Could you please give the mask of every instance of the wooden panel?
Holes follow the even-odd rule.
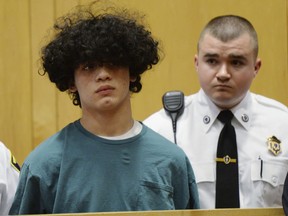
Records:
[[[133,216],[164,216],[162,215],[169,216],[285,216],[284,212],[282,208],[265,208],[259,209],[261,208],[257,209],[228,209],[206,210],[185,210],[163,211],[155,211],[123,212],[116,212],[96,213],[74,214],[61,214],[61,216],[75,216],[79,215],[92,216],[97,216],[101,215],[106,216]]]
[[[31,69],[30,46],[29,21],[29,1],[5,1],[1,0],[0,3],[0,27],[1,31],[0,38],[0,93],[1,100],[0,113],[0,138],[11,150],[21,163],[27,154],[28,154],[32,147],[32,138],[31,133],[32,125],[31,121],[32,117],[31,113],[32,109],[31,104]]]
[[[51,84],[47,75],[43,76],[40,76],[39,73],[44,73],[40,70],[41,68],[40,49],[49,40],[47,37],[48,32],[48,28],[52,27],[54,22],[54,4],[53,0],[31,0],[30,6],[31,22],[31,39],[32,75],[33,81],[32,85],[33,91],[33,147],[35,147],[45,139],[49,136],[53,134],[57,131],[56,100],[56,88],[54,84]]]

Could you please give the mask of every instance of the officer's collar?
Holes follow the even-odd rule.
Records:
[[[221,110],[212,102],[202,89],[200,89],[199,94],[198,101],[200,105],[201,109],[199,110],[203,120],[202,124],[203,122],[205,132],[207,132],[211,127],[217,118],[218,115]],[[247,109],[251,106],[252,102],[251,93],[248,91],[246,95],[243,99],[238,105],[231,109],[236,119],[238,124],[242,125],[246,130],[248,130],[251,124],[252,114],[251,109]]]

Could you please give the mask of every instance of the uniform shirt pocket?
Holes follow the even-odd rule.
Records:
[[[258,204],[266,206],[270,206],[272,207],[277,206],[281,206],[282,200],[282,193],[286,175],[288,170],[287,165],[284,161],[268,161],[254,160],[251,165],[251,179],[257,195]]]
[[[216,176],[215,172],[216,168],[215,162],[206,163],[193,163],[192,165],[194,172],[198,189],[198,191],[200,199],[200,207],[204,209],[208,209],[215,208],[215,188]]]
[[[192,165],[196,178],[196,180],[197,184],[202,183],[208,182],[207,183],[215,182],[216,178],[215,173],[215,162],[211,163],[207,163],[197,164],[198,163],[192,164]]]
[[[175,209],[173,198],[173,196],[174,190],[172,186],[163,184],[157,182],[147,181],[142,180],[140,183],[138,198],[138,208],[142,210],[171,210]]]

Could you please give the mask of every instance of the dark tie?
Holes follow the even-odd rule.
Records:
[[[240,208],[239,195],[239,190],[238,167],[238,162],[237,151],[236,136],[234,128],[231,124],[231,121],[233,117],[233,113],[229,110],[221,111],[217,118],[224,124],[224,126],[220,134],[218,142],[216,164],[216,208]]]

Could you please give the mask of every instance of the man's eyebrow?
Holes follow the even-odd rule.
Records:
[[[242,60],[247,60],[247,59],[244,55],[230,54],[229,57],[230,58]]]
[[[220,56],[216,53],[207,53],[202,57],[207,58],[215,58]]]

